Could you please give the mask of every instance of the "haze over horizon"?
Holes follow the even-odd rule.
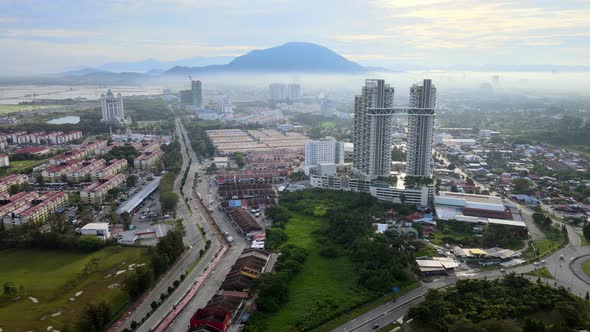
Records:
[[[272,47],[291,41],[305,41],[325,46],[351,60],[366,66],[396,67],[402,65],[427,65],[434,67],[497,65],[537,65],[590,66],[590,34],[590,2],[581,0],[555,3],[542,0],[531,0],[518,3],[430,0],[417,5],[412,1],[396,1],[384,0],[343,2],[331,0],[321,2],[278,0],[215,0],[170,0],[139,2],[129,0],[81,1],[26,1],[0,0],[0,57],[4,75],[27,75],[37,73],[53,73],[84,66],[94,67],[111,62],[153,59],[169,61],[194,57],[232,57],[244,54],[251,50]]]

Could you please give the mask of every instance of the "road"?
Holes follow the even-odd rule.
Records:
[[[186,272],[199,258],[199,250],[205,248],[205,242],[198,228],[197,223],[203,227],[208,235],[213,233],[193,201],[188,202],[193,212],[190,211],[182,201],[181,189],[186,192],[192,182],[194,171],[189,173],[185,188],[180,188],[183,172],[189,164],[189,158],[181,138],[181,151],[183,159],[182,169],[175,182],[174,188],[181,200],[178,205],[176,216],[183,219],[186,233],[183,238],[185,245],[190,247],[169,270],[161,278],[149,293],[145,295],[118,321],[108,331],[120,331],[129,327],[132,321],[140,322],[152,310],[151,305],[152,301],[158,302],[162,293],[167,293],[168,287],[172,285],[175,280],[180,280],[180,275]],[[206,252],[201,260],[193,270],[179,286],[151,316],[136,330],[146,331],[158,323],[167,313],[170,308],[181,300],[184,295],[189,291],[193,283],[205,269],[216,253],[220,248],[220,244],[210,235],[212,242],[211,248]],[[183,132],[180,122],[177,120],[177,133]],[[198,167],[191,163],[191,169]],[[192,162],[196,162],[196,156]]]
[[[247,246],[246,240],[239,235],[224,214],[215,209],[210,215],[214,218],[216,226],[223,232],[227,232],[232,236],[234,240],[223,258],[219,263],[214,271],[210,274],[194,297],[166,330],[171,331],[186,332],[188,328],[190,318],[197,309],[204,306],[210,300],[241,253]],[[188,157],[192,159],[191,169],[190,169],[184,190],[186,197],[189,197],[189,204],[193,210],[203,216],[202,213],[209,213],[206,211],[201,212],[196,203],[198,199],[194,193],[192,186],[195,174],[199,168],[199,163],[196,155],[190,144],[181,143],[182,145],[181,149],[185,152],[187,147],[189,152]],[[209,223],[205,222],[207,234],[211,234],[208,236],[212,241],[212,248],[220,248],[224,241],[221,238],[212,236],[211,224],[211,219]],[[197,189],[198,192],[209,193],[210,189],[210,182],[208,178],[201,181]],[[180,121],[176,121],[180,132],[185,137],[186,143],[190,142],[189,138]],[[202,195],[204,204],[208,203]],[[215,249],[211,251],[216,253]]]

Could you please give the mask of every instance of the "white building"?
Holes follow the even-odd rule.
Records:
[[[425,79],[422,86],[414,85],[410,88],[410,95],[408,115],[408,132],[406,172],[408,176],[431,177],[432,152],[434,117],[434,110],[436,103],[436,89],[430,79]]]
[[[414,189],[399,187],[389,185],[355,177],[345,176],[317,175],[310,175],[310,176],[310,184],[312,187],[343,191],[360,192],[365,192],[370,194],[380,200],[394,203],[409,204],[424,207],[428,206],[430,199],[433,196],[434,186],[424,186]]]
[[[102,94],[101,97],[102,122],[117,124],[125,123],[125,119],[123,101],[122,95],[119,93],[116,98],[110,89],[109,89],[106,94]]]
[[[229,115],[233,114],[233,105],[228,100],[224,100],[220,102],[219,107],[221,113],[225,115]]]
[[[269,89],[270,99],[273,100],[282,100],[286,99],[287,95],[287,89],[285,84],[281,83],[273,83],[269,85]]]
[[[321,163],[326,163],[340,165],[344,164],[344,143],[336,141],[333,137],[327,137],[322,139],[309,141],[305,144],[305,155],[304,172],[308,175],[311,168],[315,167]]]
[[[300,85],[298,84],[288,84],[287,86],[287,90],[286,99],[291,100],[295,100],[299,99],[300,95]]]
[[[384,80],[370,79],[366,81],[361,95],[355,97],[354,129],[354,146],[353,173],[371,180],[380,177],[390,177],[391,161],[392,137],[394,88],[385,84]]]
[[[83,226],[80,230],[82,235],[95,236],[100,239],[105,240],[109,239],[111,236],[108,223],[90,223]]]
[[[8,155],[4,154],[1,154],[0,157],[0,167],[9,167],[10,165],[9,159]]]

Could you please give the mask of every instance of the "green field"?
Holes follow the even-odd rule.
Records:
[[[109,247],[90,254],[59,251],[28,249],[9,249],[0,251],[0,283],[13,282],[17,288],[24,287],[24,293],[18,300],[3,298],[0,304],[0,327],[5,331],[25,331],[30,330],[45,331],[49,325],[61,330],[67,324],[73,324],[85,304],[105,300],[110,304],[112,312],[120,310],[128,301],[128,294],[120,286],[127,272],[115,276],[117,271],[127,270],[130,264],[140,264],[148,261],[144,249],[124,247]],[[34,303],[29,297],[35,297],[39,303]],[[54,318],[49,315],[62,313]],[[74,296],[78,292],[84,292],[78,296]]]
[[[0,104],[0,114],[14,113],[15,112],[29,111],[41,109],[46,109],[60,107],[62,106],[58,105],[10,105]]]
[[[10,168],[15,170],[19,170],[24,169],[32,165],[43,162],[43,160],[23,160],[21,161],[10,161]]]
[[[547,268],[548,267],[542,267],[542,268],[531,271],[527,273],[525,274],[527,274],[544,278],[553,279],[554,279],[554,277]]]
[[[354,270],[354,265],[347,257],[343,256],[336,258],[325,258],[319,255],[319,249],[313,234],[325,220],[301,215],[295,215],[287,224],[285,230],[290,238],[287,244],[293,244],[305,248],[309,253],[302,270],[289,282],[289,300],[279,311],[267,317],[268,325],[267,331],[286,331],[291,326],[309,323],[323,311],[325,314],[327,302],[331,305],[329,313],[333,315],[347,310],[374,297],[370,292],[359,287],[356,280],[357,276]]]
[[[588,260],[582,263],[582,268],[585,273],[589,276],[590,276],[590,260]]]

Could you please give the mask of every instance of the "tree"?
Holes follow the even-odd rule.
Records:
[[[291,214],[288,209],[282,206],[276,205],[274,205],[265,209],[265,216],[271,219],[275,223],[276,223],[280,224],[285,223],[291,218]]]
[[[532,184],[530,181],[524,178],[517,178],[512,181],[513,192],[517,194],[522,194],[527,193]]]
[[[212,163],[207,169],[207,174],[213,174],[217,172],[217,167],[215,163]]]
[[[77,330],[82,331],[96,332],[103,331],[110,321],[111,315],[111,310],[109,306],[106,302],[103,301],[97,304],[91,304],[87,305],[80,315],[79,319],[77,323]]]
[[[406,161],[406,153],[404,153],[401,149],[394,147],[392,150],[391,157],[392,161]]]
[[[243,156],[243,154],[239,152],[235,152],[237,153],[234,153],[234,160],[235,160],[238,167],[239,168],[240,168],[244,167],[246,163],[245,162]]]
[[[12,282],[5,282],[3,286],[3,292],[5,296],[13,296],[17,294],[17,289],[14,283]]]
[[[174,211],[175,211],[177,204],[179,199],[177,194],[173,192],[165,192],[160,194],[160,202],[163,210]]]
[[[273,251],[279,247],[282,244],[288,240],[288,236],[285,231],[279,228],[275,227],[271,228],[267,228],[266,231],[266,240],[265,245],[266,249]]]
[[[123,224],[125,230],[128,230],[130,225],[131,225],[132,219],[132,217],[130,213],[129,212],[125,212],[120,215],[121,221]]]
[[[127,176],[126,181],[127,188],[131,188],[137,185],[138,179],[136,175],[130,174],[132,175]]]
[[[590,240],[590,222],[588,223],[586,223],[583,227],[583,233],[584,237],[588,240]]]

